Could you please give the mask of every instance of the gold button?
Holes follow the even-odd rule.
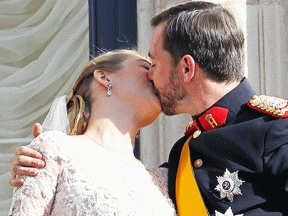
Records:
[[[194,167],[196,168],[200,168],[203,164],[203,161],[201,159],[197,159],[194,163]]]
[[[198,137],[201,133],[201,131],[200,130],[196,130],[193,134],[193,137],[194,139]]]

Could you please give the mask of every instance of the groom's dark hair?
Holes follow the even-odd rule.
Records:
[[[236,21],[231,13],[220,5],[209,2],[196,1],[178,5],[168,9],[153,18],[151,22],[151,26],[155,27],[164,22],[166,23],[164,31],[163,48],[169,52],[172,57],[174,66],[176,66],[181,58],[186,54],[191,55],[194,59],[212,80],[219,82],[244,79],[244,61],[245,57],[244,42],[244,35],[242,29],[238,26]]]

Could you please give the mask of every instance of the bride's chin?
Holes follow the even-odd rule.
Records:
[[[160,101],[156,95],[155,96],[151,102],[152,110],[153,108],[154,112],[158,112],[158,116],[162,111],[161,105]]]
[[[155,109],[157,109],[159,113],[158,116],[162,111],[162,107],[159,99],[157,97],[157,104],[155,105]]]
[[[155,115],[157,114],[154,115],[146,116],[141,120],[143,121],[140,121],[140,128],[145,127],[153,123],[158,117],[160,113],[159,114]]]
[[[155,107],[155,111],[156,109],[158,113],[157,116],[160,115],[161,111],[162,113],[162,108],[160,102],[156,104],[158,105]]]
[[[153,117],[154,115],[154,120],[152,121],[155,121],[158,117],[162,111],[161,105],[159,101],[157,104],[156,102],[152,108],[152,113],[154,114]]]
[[[160,102],[156,102],[154,101],[150,103],[148,107],[147,105],[144,110],[143,108],[141,112],[141,117],[139,117],[143,120],[140,120],[142,123],[141,127],[144,127],[154,122],[158,117],[162,111],[161,107]]]

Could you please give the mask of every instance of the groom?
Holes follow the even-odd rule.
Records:
[[[259,216],[288,215],[287,205],[288,195],[288,118],[288,101],[266,96],[256,96],[244,75],[244,36],[230,12],[216,4],[196,1],[170,8],[153,18],[151,23],[154,28],[151,38],[149,54],[152,62],[148,77],[154,84],[155,92],[161,101],[163,112],[168,115],[175,115],[181,113],[188,113],[193,117],[193,121],[187,126],[184,137],[177,141],[171,151],[168,163],[164,165],[169,168],[169,194],[175,205],[180,216],[185,215],[255,215]],[[10,182],[14,187],[24,183],[14,178],[15,174],[37,175],[37,169],[29,167],[42,167],[46,164],[41,160],[41,154],[26,147],[21,147],[15,150],[15,155],[11,160],[13,177]],[[35,125],[33,131],[34,137],[41,133],[40,125]],[[204,208],[197,213],[192,213],[199,205]],[[199,204],[194,203],[193,196],[198,196]]]

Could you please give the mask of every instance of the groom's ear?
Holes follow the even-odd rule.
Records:
[[[181,74],[182,72],[183,80],[184,82],[188,82],[194,77],[195,71],[196,62],[195,62],[193,57],[189,55],[184,55],[178,64]]]
[[[110,80],[107,74],[107,72],[100,70],[95,70],[94,73],[94,77],[97,82],[106,88],[108,87],[108,83]]]

